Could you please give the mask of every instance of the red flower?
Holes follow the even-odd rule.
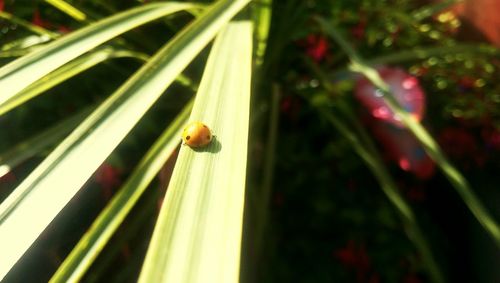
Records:
[[[422,283],[422,281],[414,274],[408,274],[404,277],[403,282],[404,283]]]
[[[71,28],[62,25],[58,27],[58,31],[63,34],[65,34],[71,32]]]
[[[328,47],[328,42],[324,36],[316,35],[309,35],[306,39],[306,54],[312,59],[316,62],[318,62],[322,61],[325,57],[327,53]]]
[[[406,194],[408,198],[409,199],[417,202],[424,201],[426,197],[426,195],[425,191],[423,187],[416,186],[412,186],[407,190]]]
[[[500,150],[500,131],[497,129],[491,128],[486,128],[481,131],[481,135],[484,142],[485,142],[488,149],[496,150]]]
[[[4,9],[4,0],[0,0],[0,11],[3,11]]]
[[[438,138],[439,143],[447,155],[454,159],[460,160],[465,169],[468,169],[472,166],[483,166],[488,157],[479,147],[474,136],[465,129],[461,128],[445,128],[440,134]],[[494,142],[494,139],[490,140]]]
[[[293,121],[296,121],[300,112],[301,108],[301,102],[297,99],[292,96],[287,96],[283,97],[280,103],[280,109],[287,118]]]
[[[377,283],[381,281],[380,280],[379,275],[371,271],[371,266],[370,259],[365,249],[364,245],[357,245],[353,240],[349,240],[346,246],[334,252],[334,256],[341,261],[341,263],[347,267],[355,270],[356,274],[357,282]]]
[[[284,201],[284,195],[280,192],[275,192],[273,196],[273,204],[277,207],[281,207],[283,205]]]
[[[52,25],[47,21],[46,21],[41,18],[39,10],[35,10],[33,14],[32,21],[31,21],[33,25],[39,26],[44,28],[48,28]]]
[[[291,97],[288,96],[282,99],[280,107],[282,111],[287,113],[287,112],[291,111],[292,105],[292,101]]]
[[[374,275],[373,273],[369,279],[368,278],[368,283],[378,283],[380,282],[380,278],[378,274],[374,273]]]
[[[359,40],[363,39],[365,35],[366,28],[366,24],[364,21],[360,21],[357,25],[352,28],[351,29],[350,31],[353,36],[354,37]]]
[[[131,253],[131,250],[129,244],[124,244],[121,250],[122,256],[126,259],[130,259],[132,251]]]
[[[112,194],[112,190],[122,183],[120,176],[120,170],[107,163],[103,163],[100,167],[95,174],[95,179],[98,184],[102,186],[104,196],[106,199],[110,198]]]
[[[451,128],[445,128],[440,134],[438,139],[444,150],[448,154],[453,157],[459,157],[472,156],[477,151],[477,147],[476,142],[473,136],[463,129],[449,127]]]
[[[0,172],[0,183],[5,182],[5,183],[12,182],[16,181],[16,176],[11,172],[13,171],[8,171],[10,172]]]
[[[369,270],[371,265],[369,257],[363,245],[357,245],[353,240],[349,240],[346,246],[334,252],[334,256],[345,266],[357,270],[358,276],[365,277],[364,274]]]
[[[347,183],[347,189],[352,192],[355,192],[357,190],[358,186],[356,180],[354,178],[350,179]]]
[[[345,247],[334,252],[335,257],[340,260],[343,265],[350,267],[356,266],[357,264],[357,249],[353,240],[349,240],[346,246]]]
[[[461,89],[465,91],[466,90],[470,90],[474,88],[475,83],[475,79],[469,76],[465,76],[460,78],[458,84]]]

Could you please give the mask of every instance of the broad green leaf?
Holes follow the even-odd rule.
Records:
[[[2,253],[2,263],[0,267],[0,281],[59,212],[76,193],[97,168],[128,133],[158,98],[197,54],[203,49],[219,30],[228,21],[247,4],[248,0],[225,0],[217,2],[166,45],[110,97],[104,102],[76,129],[30,174],[0,206],[0,249]]]
[[[181,148],[145,261],[140,277],[138,282],[238,282],[239,274],[241,235],[242,231],[249,120],[250,86],[252,46],[252,26],[250,22],[242,21],[229,24],[218,36],[211,51],[191,116],[189,121],[202,121],[211,127],[217,137],[206,148],[194,149],[186,145]]]
[[[48,74],[42,79],[35,82],[24,89],[16,95],[4,101],[4,103],[0,105],[0,116],[27,101],[37,96],[47,90],[103,62],[107,60],[123,57],[128,57],[137,58],[145,62],[149,56],[136,52],[124,50],[117,50],[109,46],[105,46],[82,56],[72,61],[58,69]]]
[[[144,157],[132,174],[119,191],[100,214],[86,233],[79,241],[73,250],[59,268],[49,282],[78,282],[91,265],[141,196],[163,165],[167,159],[177,147],[179,143],[182,130],[185,125],[190,113],[193,103],[189,103],[185,108],[164,132]]]
[[[35,51],[8,64],[0,69],[0,105],[11,98],[23,89],[63,65],[95,47],[125,32],[138,26],[169,14],[188,9],[195,9],[197,6],[193,4],[171,2],[173,3],[154,3],[138,7],[118,14],[87,26],[70,34],[63,36],[42,48]]]
[[[471,189],[467,181],[462,175],[448,160],[440,148],[438,144],[421,124],[412,117],[409,113],[404,110],[391,93],[391,89],[382,79],[376,70],[368,65],[359,55],[355,50],[343,37],[339,31],[325,19],[317,18],[317,20],[328,35],[332,37],[342,48],[347,54],[351,61],[351,70],[362,74],[384,93],[383,99],[394,113],[400,117],[403,123],[414,135],[419,141],[429,155],[436,163],[453,186],[481,225],[492,237],[496,245],[500,247],[500,228],[496,222],[485,208],[482,203]]]

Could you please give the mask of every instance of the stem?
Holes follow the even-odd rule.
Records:
[[[258,1],[254,1],[254,5],[252,6],[254,9],[253,14],[254,22],[256,23],[255,36],[256,45],[255,50],[255,62],[257,66],[261,66],[264,61],[264,57],[266,50],[269,32],[270,27],[271,23],[272,5],[272,0],[262,0]]]
[[[374,146],[372,141],[368,144],[361,142],[358,137],[343,124],[343,123],[330,113],[322,112],[326,117],[337,129],[345,137],[350,141],[355,151],[365,162],[381,186],[384,193],[399,213],[403,221],[406,233],[421,254],[433,282],[438,283],[445,282],[439,267],[433,256],[431,249],[424,236],[420,228],[413,212],[409,205],[400,194],[394,181],[381,160],[381,158]],[[364,129],[356,127],[359,132],[363,133],[364,136],[369,136]]]
[[[398,52],[394,52],[388,55],[381,56],[367,60],[366,63],[373,65],[397,63],[408,61],[420,60],[435,56],[450,55],[464,53],[472,53],[474,54],[481,53],[492,56],[500,56],[500,50],[494,46],[486,45],[457,44],[452,46],[424,47],[416,47],[411,49]]]
[[[336,107],[342,112],[353,125],[358,134],[350,130],[336,117],[319,106],[320,111],[345,138],[349,140],[357,154],[363,159],[379,183],[384,193],[399,213],[408,236],[422,256],[424,262],[433,282],[438,283],[445,282],[442,273],[422,232],[411,208],[399,192],[395,183],[391,176],[386,169],[374,143],[367,132],[362,126],[358,119],[353,115],[349,108],[340,98],[335,101]],[[329,81],[325,80],[326,76],[316,65],[309,61],[309,65],[316,74],[327,91],[332,91],[333,87]]]
[[[449,162],[437,143],[422,125],[407,113],[399,104],[394,97],[389,87],[382,79],[376,70],[369,66],[334,26],[322,18],[316,19],[326,32],[329,35],[335,40],[348,55],[351,61],[350,69],[355,72],[362,74],[384,93],[383,100],[394,113],[400,117],[404,125],[412,132],[422,145],[431,158],[435,161],[446,177],[461,197],[478,221],[493,239],[496,245],[500,248],[500,228],[496,222],[485,208],[481,202],[470,188],[468,183],[459,171]]]

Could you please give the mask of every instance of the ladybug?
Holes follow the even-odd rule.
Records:
[[[204,124],[200,122],[192,122],[185,127],[183,131],[182,136],[183,144],[195,148],[202,147],[208,145],[212,140],[213,136],[211,130]]]

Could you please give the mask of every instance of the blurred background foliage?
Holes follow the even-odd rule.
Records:
[[[420,146],[402,133],[391,136],[380,130],[380,123],[354,94],[361,77],[348,70],[349,55],[317,24],[316,17],[323,17],[340,30],[361,56],[375,65],[396,67],[417,80],[425,99],[425,112],[422,123],[438,142],[448,157],[469,182],[472,188],[496,220],[500,219],[500,194],[498,190],[500,135],[500,57],[498,49],[479,49],[486,42],[452,3],[457,1],[443,1],[446,5],[414,0],[358,0],[354,1],[274,0],[272,4],[271,25],[263,64],[256,70],[252,105],[247,184],[246,223],[243,237],[242,282],[432,282],[420,252],[408,237],[398,214],[349,138],[329,121],[328,115],[334,115],[352,133],[359,134],[359,127],[374,141],[376,150],[402,196],[410,205],[446,282],[500,282],[498,247],[479,224],[451,185],[432,163],[426,163],[423,175],[400,162],[403,158],[412,165],[410,155]],[[15,265],[5,282],[42,282],[48,280],[156,138],[193,94],[193,87],[177,84],[168,89],[176,93],[175,97],[162,97],[99,169],[80,192],[37,241],[36,246]],[[135,58],[117,58],[98,65],[51,89],[44,94],[0,117],[0,152],[4,152],[86,108],[98,105],[142,65],[142,61]],[[74,0],[67,2],[88,16],[85,20],[72,19],[45,1],[0,0],[0,10],[16,16],[17,21],[0,16],[0,65],[4,64],[61,34],[76,30],[91,22],[151,1],[128,0],[124,1]],[[162,171],[153,190],[148,190],[84,278],[84,282],[133,282],[138,276],[149,241],[173,161],[174,155]],[[121,36],[128,47],[146,56],[153,54],[163,43],[191,19],[186,13],[149,23]],[[4,199],[61,139],[56,139],[35,155],[24,161],[0,178],[0,200]],[[198,82],[208,53],[203,51],[184,73],[193,81]],[[433,51],[422,57],[408,52],[417,47]],[[325,111],[317,102],[326,100],[334,104]],[[394,150],[407,141],[409,150]]]

